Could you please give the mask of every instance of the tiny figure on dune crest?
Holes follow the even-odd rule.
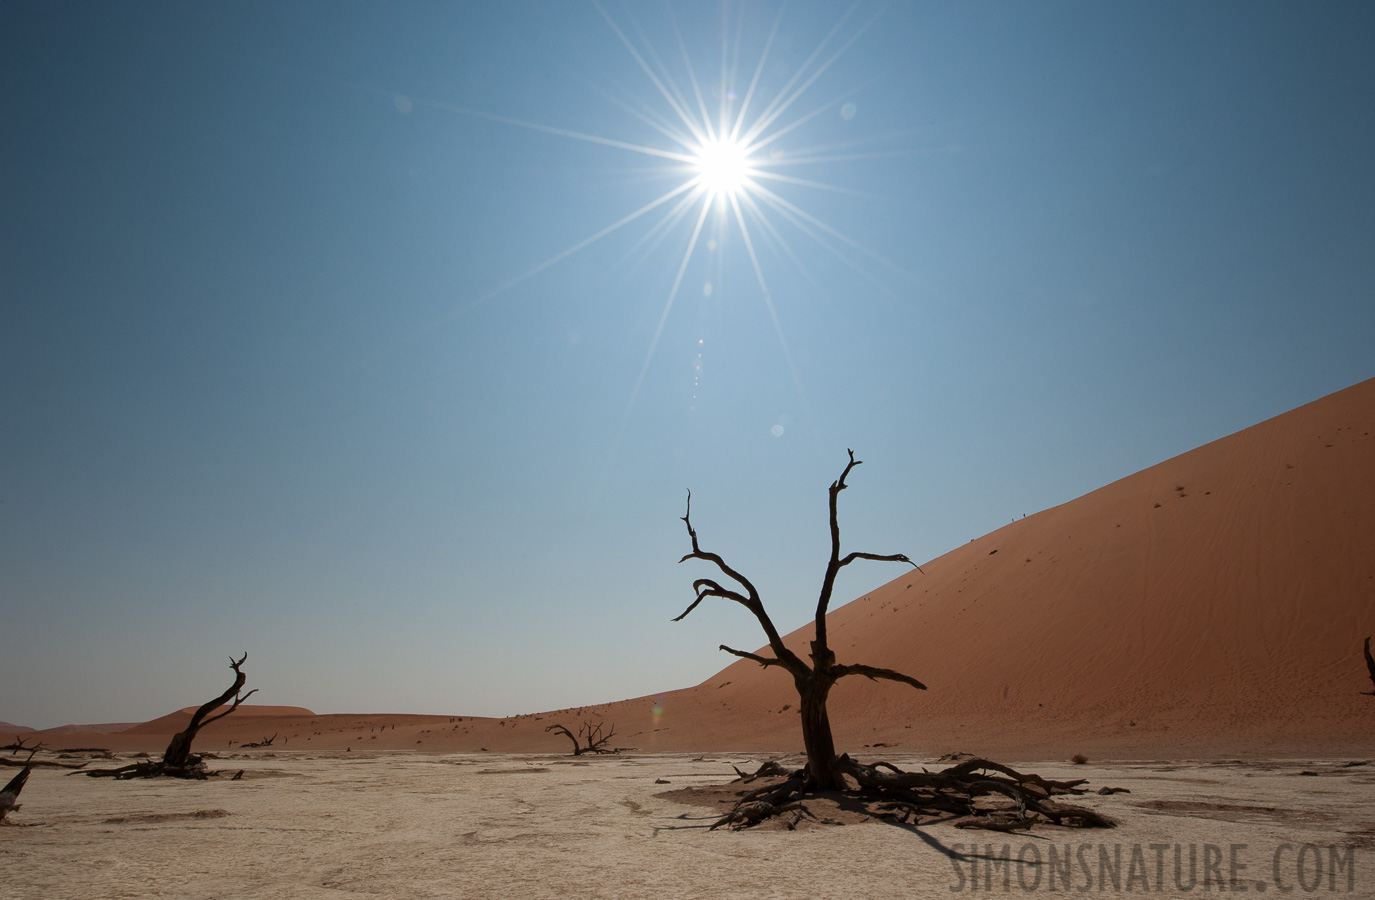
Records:
[[[923,571],[904,554],[878,554],[854,551],[842,556],[837,511],[839,494],[848,487],[845,480],[860,462],[849,449],[847,466],[829,488],[830,557],[820,589],[808,662],[787,646],[768,614],[756,587],[717,553],[703,550],[690,520],[691,492],[684,520],[692,548],[679,562],[695,559],[709,563],[739,587],[726,586],[708,577],[694,580],[695,600],[674,621],[681,621],[709,596],[734,601],[747,609],[761,625],[773,655],[765,656],[720,645],[720,649],[740,658],[786,671],[791,677],[800,699],[800,717],[807,760],[804,768],[785,774],[783,780],[743,794],[732,811],[712,826],[748,827],[788,812],[790,828],[812,815],[802,801],[811,794],[841,792],[864,803],[869,814],[904,822],[932,817],[961,826],[1004,831],[1029,827],[1038,821],[1078,827],[1112,827],[1113,821],[1089,809],[1062,805],[1050,799],[1053,794],[1084,793],[1082,781],[1054,782],[983,759],[970,759],[936,773],[906,772],[883,760],[868,766],[836,751],[826,706],[830,690],[841,678],[857,675],[873,680],[893,681],[923,691],[927,686],[912,677],[891,669],[839,662],[829,645],[826,617],[839,570],[859,560],[905,563]],[[1004,799],[992,807],[980,797],[1000,794]],[[763,768],[745,781],[768,774]]]
[[[191,753],[192,741],[201,729],[235,711],[256,689],[240,695],[240,691],[247,678],[241,668],[247,657],[247,652],[237,661],[231,657],[230,667],[235,673],[234,683],[220,695],[204,704],[196,711],[185,729],[172,737],[161,761],[155,762],[140,762],[114,769],[89,770],[81,773],[93,777],[112,777],[123,780],[164,776],[203,780],[215,773],[207,771],[203,758]],[[232,700],[230,707],[216,715],[209,714]]]
[[[1364,657],[1370,678],[1374,687],[1375,685],[1375,657],[1372,656],[1371,647],[1371,637],[1368,636],[1364,642]],[[1375,690],[1360,693],[1370,696],[1375,696]]]
[[[553,731],[564,735],[572,741],[574,747],[573,755],[580,756],[587,753],[602,754],[616,754],[620,752],[620,748],[608,748],[606,745],[615,734],[613,723],[609,732],[603,733],[603,723],[599,721],[594,725],[584,720],[576,735],[560,724],[555,724],[545,727],[545,733]]]

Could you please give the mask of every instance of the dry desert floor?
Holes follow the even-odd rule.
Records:
[[[752,767],[762,760],[742,755],[638,754],[594,759],[531,755],[305,754],[249,752],[215,762],[227,777],[203,782],[91,779],[50,768],[35,769],[9,825],[0,828],[0,869],[6,898],[345,898],[350,897],[555,898],[788,898],[931,897],[967,894],[1185,897],[1218,891],[1375,897],[1375,764],[1352,760],[1200,761],[1094,763],[1011,761],[1024,771],[1130,789],[1112,796],[1086,795],[1081,801],[1118,819],[1119,828],[1105,831],[1047,829],[1010,835],[936,825],[916,829],[882,822],[711,832],[712,811],[664,796],[671,791],[728,782],[732,764]],[[903,768],[937,765],[921,759],[893,758]]]

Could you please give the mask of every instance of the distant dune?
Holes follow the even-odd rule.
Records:
[[[1360,650],[1364,636],[1375,634],[1375,380],[1370,380],[1167,461],[969,542],[831,613],[830,641],[840,660],[893,668],[923,680],[929,691],[852,677],[836,685],[829,709],[840,749],[860,751],[885,744],[914,752],[973,751],[1028,758],[1085,753],[1123,758],[1200,756],[1366,754],[1375,748],[1375,701],[1358,693],[1369,686]],[[740,660],[697,687],[609,704],[506,719],[395,715],[316,715],[297,707],[246,707],[205,732],[204,749],[281,734],[275,749],[566,752],[568,739],[543,731],[549,724],[602,720],[617,727],[613,745],[651,750],[800,750],[795,693],[787,675]],[[128,747],[180,730],[194,707],[104,738]],[[803,652],[810,629],[788,635],[789,644]],[[825,505],[818,503],[818,527],[825,527]]]
[[[49,735],[54,734],[84,733],[93,734],[105,734],[122,732],[141,723],[105,723],[101,724],[72,724],[50,728],[36,730],[37,734]]]

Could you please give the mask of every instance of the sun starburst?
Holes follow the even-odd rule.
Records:
[[[706,141],[695,149],[693,165],[698,173],[698,184],[706,190],[709,198],[734,197],[749,185],[752,170],[749,148],[741,142],[724,137]]]
[[[701,245],[716,247],[739,240],[805,410],[807,403],[760,256],[763,246],[813,281],[804,256],[791,245],[779,226],[786,225],[886,290],[855,258],[860,255],[911,278],[906,272],[784,197],[774,187],[844,191],[835,185],[782,173],[784,167],[838,163],[888,154],[837,153],[835,147],[781,147],[802,133],[801,128],[829,110],[849,121],[855,110],[846,97],[833,97],[799,110],[814,85],[875,21],[880,13],[857,26],[850,22],[861,3],[849,8],[781,86],[766,88],[765,72],[787,71],[774,49],[784,19],[781,10],[763,38],[754,70],[740,68],[741,28],[731,35],[730,15],[723,16],[719,81],[705,89],[695,70],[685,37],[669,14],[681,61],[677,70],[670,68],[638,26],[623,27],[601,4],[593,4],[654,91],[651,99],[612,100],[670,143],[639,143],[515,119],[468,108],[444,106],[451,111],[644,155],[667,165],[658,171],[682,176],[671,188],[624,216],[469,303],[465,309],[483,303],[653,212],[660,216],[630,251],[648,253],[676,228],[690,223],[687,239],[629,399],[616,441],[627,423],[687,273]],[[715,89],[716,109],[706,100]]]

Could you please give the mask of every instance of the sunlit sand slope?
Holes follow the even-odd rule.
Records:
[[[838,685],[831,713],[851,739],[936,745],[1027,745],[1052,751],[1055,747],[1268,749],[1326,746],[1375,749],[1375,701],[1358,693],[1370,687],[1361,654],[1362,638],[1375,632],[1375,385],[1373,379],[1179,456],[968,543],[838,610],[830,618],[831,643],[842,659],[898,669],[926,682],[928,692],[852,678]],[[742,661],[693,691],[755,715],[791,701],[788,678]],[[791,710],[772,717],[792,724]],[[800,647],[806,632],[789,637]]]

